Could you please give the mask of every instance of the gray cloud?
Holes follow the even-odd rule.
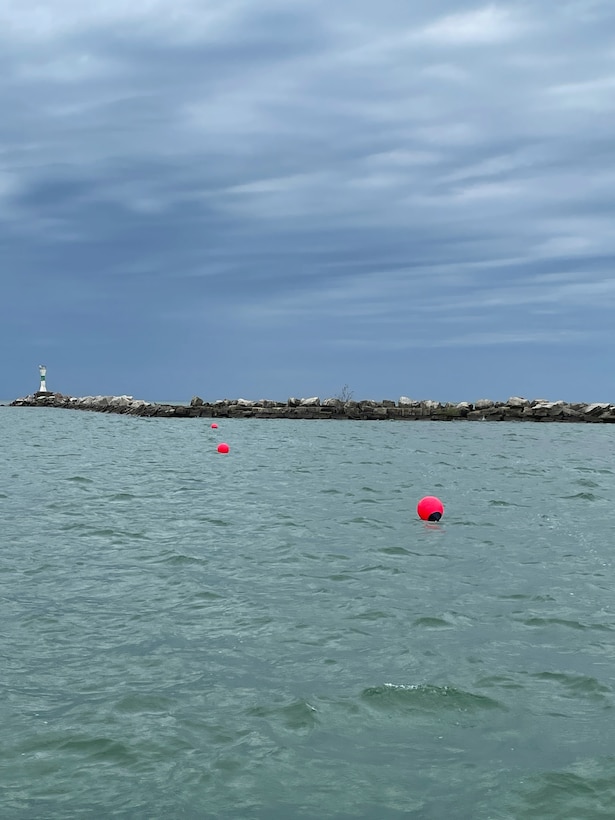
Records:
[[[393,352],[429,342],[443,348],[471,344],[488,356],[492,345],[606,343],[614,298],[612,216],[615,148],[611,137],[615,96],[612,32],[615,10],[608,2],[470,3],[440,0],[420,8],[394,0],[342,2],[177,2],[108,3],[98,7],[60,0],[50,9],[28,1],[0,14],[0,104],[7,115],[0,124],[0,238],[11,260],[11,294],[18,307],[28,303],[25,280],[45,294],[48,308],[84,327],[83,316],[131,317],[137,332],[151,332],[157,320],[169,329],[199,320],[242,336],[326,325],[332,350],[360,350],[366,344]],[[337,370],[348,366],[341,352]]]

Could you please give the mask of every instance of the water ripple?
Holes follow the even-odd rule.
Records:
[[[222,818],[442,818],[609,817],[615,793],[613,647],[615,566],[611,545],[615,522],[611,427],[604,425],[452,425],[219,420],[231,454],[219,459],[206,419],[143,419],[1,407],[5,432],[0,463],[2,643],[0,767],[2,771],[2,817]],[[415,504],[426,493],[442,496],[446,515],[438,525],[418,521]]]

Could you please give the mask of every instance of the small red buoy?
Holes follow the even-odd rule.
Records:
[[[437,497],[431,496],[426,496],[419,501],[417,507],[417,513],[422,520],[431,521],[439,521],[443,515],[444,509],[443,503]]]
[[[226,443],[220,443],[217,448],[218,453],[224,453],[224,454],[228,453],[230,449],[228,444]]]
[[[212,423],[211,426],[212,429],[217,429],[218,427],[217,423]]]

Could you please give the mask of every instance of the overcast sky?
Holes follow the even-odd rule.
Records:
[[[335,396],[347,386],[356,398],[505,399],[513,395],[573,401],[614,401],[615,217],[615,2],[611,0],[513,0],[485,5],[464,0],[152,0],[110,0],[96,5],[77,0],[0,0],[0,346],[0,398],[11,399],[37,390],[39,363],[48,365],[47,389],[74,395],[127,394],[150,400]]]

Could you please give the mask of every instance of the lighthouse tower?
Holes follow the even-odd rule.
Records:
[[[39,365],[40,379],[40,383],[39,392],[47,392],[46,381],[46,365]]]

